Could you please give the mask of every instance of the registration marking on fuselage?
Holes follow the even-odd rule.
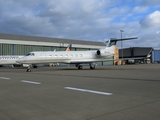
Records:
[[[10,80],[10,78],[4,77],[0,77],[0,79],[9,80]]]
[[[65,89],[73,90],[77,91],[86,92],[97,94],[106,95],[112,95],[112,93],[104,92],[91,90],[83,89],[70,87],[65,87]]]
[[[40,82],[36,82],[24,80],[21,80],[21,82],[23,82],[33,84],[42,84]]]

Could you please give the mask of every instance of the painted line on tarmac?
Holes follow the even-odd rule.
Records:
[[[21,82],[23,82],[33,84],[42,84],[40,82],[36,82],[24,80],[21,80]]]
[[[0,79],[9,80],[10,80],[10,78],[4,77],[0,77]]]
[[[113,93],[104,92],[91,90],[83,89],[70,87],[65,87],[65,89],[73,90],[77,91],[86,92],[97,94],[106,95],[112,95]]]

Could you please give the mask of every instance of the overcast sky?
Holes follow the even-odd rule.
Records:
[[[21,35],[38,36],[58,38],[63,38],[80,40],[97,41],[104,42],[110,38],[121,38],[121,34],[120,30],[123,30],[122,35],[123,38],[128,37],[138,37],[138,39],[133,41],[127,41],[123,42],[123,47],[136,47],[134,46],[143,47],[160,47],[160,0],[0,0],[0,33],[15,34]]]

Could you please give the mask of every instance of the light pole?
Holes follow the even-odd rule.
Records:
[[[122,33],[125,31],[121,30],[120,29],[121,35],[121,52],[122,62],[122,66],[123,64],[123,53],[122,40]]]

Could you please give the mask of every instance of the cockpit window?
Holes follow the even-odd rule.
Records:
[[[31,53],[31,56],[35,56],[35,54],[33,53]]]
[[[32,53],[28,53],[27,55],[26,53],[26,56],[30,56],[31,54]]]
[[[25,56],[35,56],[35,54],[33,53],[29,53]]]

